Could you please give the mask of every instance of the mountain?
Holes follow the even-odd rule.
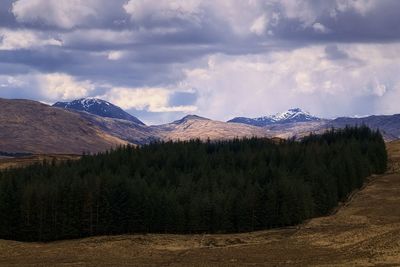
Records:
[[[151,142],[160,140],[158,128],[151,127],[144,125],[138,124],[134,122],[126,120],[110,118],[102,117],[84,112],[75,112],[80,114],[82,118],[83,118],[100,129],[102,131],[108,134],[123,140],[132,144],[139,145],[147,144]]]
[[[300,138],[309,134],[312,133],[320,134],[331,128],[343,128],[347,126],[356,126],[365,125],[375,130],[379,129],[386,141],[391,141],[400,139],[400,114],[396,114],[394,115],[376,115],[360,118],[341,117],[331,120],[323,119],[316,121],[301,122],[277,124],[270,124],[262,128],[266,130],[273,136],[283,138],[288,138],[295,137]]]
[[[400,139],[400,114],[396,114],[392,115],[374,115],[366,117],[359,118],[355,118],[341,117],[333,120],[328,123],[328,128],[342,128],[348,125],[365,125],[373,129],[379,129],[384,136],[385,140],[389,141],[393,140]]]
[[[331,128],[342,128],[348,125],[366,125],[373,129],[380,129],[386,141],[400,139],[400,114],[394,115],[371,116],[362,118],[349,118],[345,117],[332,120],[320,119],[298,109],[293,109],[267,118],[271,121],[267,126],[260,127],[243,123],[238,123],[217,121],[194,115],[189,115],[168,124],[148,126],[130,120],[100,116],[85,112],[78,112],[74,109],[49,106],[38,102],[27,100],[8,100],[0,98],[0,151],[7,153],[43,153],[80,154],[84,152],[101,152],[114,147],[128,143],[136,145],[141,145],[156,141],[200,139],[221,140],[246,137],[289,138],[293,137],[300,138],[311,133],[321,133]]]
[[[182,124],[186,123],[190,121],[201,120],[205,121],[209,121],[211,120],[203,117],[201,117],[197,115],[188,115],[179,120],[177,120],[171,123],[174,124]]]
[[[57,102],[52,106],[57,107],[68,109],[80,111],[84,111],[98,116],[119,119],[130,121],[140,125],[146,125],[142,121],[126,112],[119,107],[109,102],[100,99],[94,98],[84,98],[76,100],[69,102]]]
[[[261,127],[274,124],[283,124],[290,123],[305,122],[309,122],[320,121],[321,119],[317,117],[313,116],[309,113],[299,108],[293,108],[284,112],[273,115],[255,118],[237,117],[233,119],[228,121],[232,123],[241,123]]]
[[[96,125],[87,120],[81,114],[64,109],[56,108],[35,101],[25,100],[8,100],[0,98],[0,151],[8,152],[29,153],[49,153],[80,154],[83,152],[99,152],[127,143],[127,142],[102,130]]]
[[[163,140],[183,140],[196,139],[198,138],[204,140],[210,139],[211,140],[221,140],[248,137],[271,137],[265,129],[249,125],[230,123],[220,121],[216,121],[195,115],[189,115],[181,119],[168,124],[156,126],[152,126],[158,133],[159,137]]]
[[[148,126],[127,120],[99,116],[86,112],[78,112],[73,109],[56,107],[29,100],[12,100],[0,99],[0,151],[5,153],[62,154],[80,154],[84,152],[101,152],[117,146],[129,143],[137,145],[141,145],[160,140],[185,140],[199,138],[203,140],[209,139],[214,140],[230,139],[237,137],[250,137],[254,136],[263,137],[269,136],[265,130],[259,127],[215,121],[194,115],[189,115],[172,123],[155,126]]]

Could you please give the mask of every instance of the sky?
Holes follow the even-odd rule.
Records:
[[[224,121],[237,116],[256,117],[277,113],[293,107],[299,107],[315,115],[326,118],[400,113],[400,1],[396,0],[112,0],[0,0],[0,97],[33,99],[49,104],[86,97],[98,97],[118,105],[148,124],[166,123],[188,114],[193,114]]]

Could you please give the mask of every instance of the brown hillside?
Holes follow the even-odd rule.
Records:
[[[26,100],[12,100],[0,99],[0,151],[13,152],[50,153],[80,154],[84,151],[94,152],[103,151],[117,145],[126,143],[120,139],[103,132],[99,128],[83,118],[79,113],[72,112],[62,109],[49,106],[38,102]]]
[[[210,139],[211,140],[224,140],[236,138],[253,137],[266,137],[270,136],[267,131],[259,127],[236,123],[230,123],[212,120],[207,119],[195,116],[188,116],[176,122],[155,127],[158,129],[160,137],[165,140],[185,140],[196,139],[198,138],[204,140]]]

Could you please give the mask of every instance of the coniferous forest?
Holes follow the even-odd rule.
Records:
[[[10,169],[0,173],[0,238],[30,241],[45,241],[99,235],[134,233],[214,233],[250,231],[298,224],[308,218],[327,214],[354,189],[361,187],[366,177],[373,173],[382,173],[386,170],[387,157],[384,142],[380,133],[365,127],[347,128],[340,130],[331,130],[322,135],[312,135],[299,141],[292,140],[276,142],[266,139],[249,139],[213,142],[203,142],[199,141],[155,143],[141,147],[126,146],[99,155],[84,155],[81,160],[60,163],[46,162],[21,169]]]

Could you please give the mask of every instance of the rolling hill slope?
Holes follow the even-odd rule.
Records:
[[[112,147],[126,143],[125,141],[117,137],[111,135],[103,131],[97,126],[91,123],[80,115],[74,112],[56,108],[38,102],[27,100],[12,100],[0,99],[0,151],[13,152],[46,153],[63,153],[80,154],[85,151],[96,152],[103,151]]]
[[[198,138],[204,140],[210,139],[211,140],[219,140],[248,137],[271,137],[266,130],[262,129],[263,128],[248,125],[235,123],[230,123],[212,120],[193,115],[189,115],[181,119],[171,123],[158,126],[154,126],[158,133],[160,138],[164,140],[183,140],[196,139]]]

